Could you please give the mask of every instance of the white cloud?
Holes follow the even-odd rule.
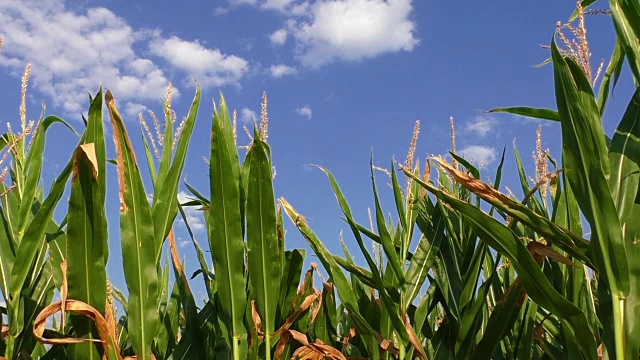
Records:
[[[307,118],[310,119],[312,118],[312,110],[310,106],[308,105],[304,106],[304,107],[296,109],[296,113],[297,113],[302,116]]]
[[[491,132],[495,129],[497,124],[495,118],[488,116],[480,115],[469,121],[465,125],[463,129],[465,132],[474,134],[481,138],[485,137]]]
[[[134,43],[144,40],[144,35],[133,30],[126,21],[106,8],[92,7],[81,13],[65,7],[61,0],[2,0],[0,4],[0,32],[4,39],[3,51],[0,55],[0,66],[8,67],[13,75],[20,76],[28,61],[33,64],[32,83],[33,88],[50,97],[54,106],[62,108],[68,115],[79,114],[88,106],[87,93],[95,93],[100,83],[111,90],[122,106],[131,101],[139,102],[158,99],[163,97],[168,81],[162,70],[152,61],[135,53]],[[174,97],[179,94],[178,88],[174,88]]]
[[[294,0],[259,0],[261,1],[255,0],[228,0],[229,4],[233,6],[248,5],[259,5],[262,9],[283,11],[287,10],[292,3],[294,3]]]
[[[288,32],[286,28],[282,28],[275,31],[271,34],[270,34],[269,38],[272,44],[277,45],[283,45],[286,41],[288,36]]]
[[[145,105],[133,102],[130,102],[126,104],[124,108],[124,112],[129,118],[133,119],[137,119],[139,114],[145,111],[147,108]]]
[[[357,61],[368,58],[372,58],[385,53],[403,51],[412,51],[419,42],[414,36],[415,28],[415,23],[409,19],[412,9],[412,0],[329,0],[316,2],[309,7],[310,19],[298,21],[289,29],[291,34],[296,38],[298,46],[298,57],[303,64],[312,67],[317,67],[336,60],[351,61]]]
[[[191,243],[191,241],[187,240],[183,240],[182,238],[178,238],[177,241],[178,245],[180,248],[184,248],[185,247]]]
[[[239,81],[249,72],[249,63],[243,58],[233,55],[223,54],[219,49],[210,49],[205,47],[197,41],[190,41],[184,40],[175,36],[167,39],[157,36],[151,42],[149,46],[151,51],[157,56],[161,57],[173,66],[187,73],[204,85],[218,86],[229,85],[239,85]]]
[[[282,11],[286,10],[294,1],[292,0],[266,0],[262,2],[261,6],[265,9],[270,9]]]
[[[214,10],[214,15],[217,16],[223,16],[228,14],[229,13],[229,9],[228,8],[217,6]]]
[[[240,114],[240,120],[244,123],[252,123],[256,118],[257,120],[257,115],[255,111],[249,110],[251,109],[244,107],[246,108],[241,109]]]
[[[257,0],[229,0],[229,4],[237,6],[238,5],[255,5],[257,2]]]
[[[460,155],[466,159],[475,162],[476,164],[483,163],[485,166],[495,161],[497,157],[497,152],[495,148],[482,146],[478,145],[471,145],[457,151],[457,154]]]
[[[279,78],[296,73],[297,72],[295,68],[282,64],[278,64],[280,65],[272,65],[270,68],[271,76],[275,78]]]
[[[197,208],[189,206],[190,207],[183,207],[186,217],[188,223],[194,233],[204,232],[205,228],[205,225],[202,213],[201,211],[197,210]],[[190,201],[192,198],[192,196],[181,190],[178,194],[178,200],[181,204]]]

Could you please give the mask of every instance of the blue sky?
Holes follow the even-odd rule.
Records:
[[[482,113],[492,107],[525,105],[555,109],[552,67],[535,68],[531,65],[542,62],[549,53],[539,45],[549,43],[557,21],[565,21],[576,6],[573,0],[461,2],[413,0],[283,0],[155,1],[3,0],[0,4],[0,35],[5,39],[0,56],[0,122],[19,122],[20,77],[27,63],[33,64],[28,101],[28,119],[38,119],[42,100],[47,103],[47,114],[58,114],[80,129],[81,115],[88,108],[87,93],[95,93],[101,83],[112,91],[127,119],[136,148],[140,149],[137,113],[151,109],[158,112],[169,80],[175,87],[174,109],[184,117],[194,93],[194,77],[203,87],[203,99],[184,175],[193,186],[207,193],[207,172],[203,157],[208,155],[212,102],[222,90],[231,108],[236,109],[243,123],[251,123],[253,116],[259,117],[262,92],[269,95],[269,138],[277,171],[276,194],[286,198],[304,215],[333,253],[340,253],[339,231],[346,228],[326,177],[308,164],[320,164],[335,173],[359,220],[367,224],[367,207],[373,206],[368,159],[373,148],[376,165],[389,167],[392,157],[404,161],[415,120],[422,120],[417,154],[422,164],[429,154],[445,154],[450,147],[449,116],[455,117],[458,151],[485,163],[483,178],[493,177],[503,146],[507,147],[505,184],[519,194],[511,146],[515,139],[531,173],[537,122],[509,115],[495,116]],[[109,203],[111,254],[108,272],[122,289],[115,168],[109,168]],[[46,153],[46,186],[72,152],[77,139],[61,128],[52,130]],[[609,16],[590,16],[588,20],[594,67],[611,53],[614,35]],[[631,85],[624,73],[604,122],[609,135],[614,128],[629,98]],[[559,125],[543,123],[544,147],[559,157]],[[302,238],[288,223],[287,248],[307,247]],[[207,241],[197,212],[191,211],[199,243],[206,248]],[[181,249],[189,268],[195,269],[194,251],[186,243]],[[383,174],[378,180],[390,213],[389,192]],[[359,252],[348,234],[344,237],[355,254]],[[183,228],[177,226],[181,242],[188,240]],[[109,141],[109,154],[115,154]]]

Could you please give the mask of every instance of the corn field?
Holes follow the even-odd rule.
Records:
[[[371,187],[375,205],[370,224],[360,224],[330,169],[319,168],[327,178],[351,233],[343,243],[343,254],[331,254],[300,212],[285,198],[275,199],[272,154],[267,141],[267,118],[254,125],[251,145],[240,151],[236,141],[236,121],[222,95],[210,123],[209,189],[188,188],[193,198],[180,204],[178,193],[201,98],[199,85],[189,111],[180,124],[171,106],[171,87],[164,103],[164,127],[155,135],[142,120],[144,153],[135,153],[129,131],[111,92],[100,90],[91,98],[79,140],[63,169],[47,191],[43,181],[44,148],[50,126],[74,127],[60,117],[43,115],[36,123],[25,121],[24,96],[30,68],[23,79],[20,131],[9,131],[0,137],[1,163],[10,164],[0,176],[0,288],[6,304],[0,308],[0,359],[414,359],[639,359],[640,350],[640,87],[632,96],[614,134],[606,135],[602,123],[608,97],[626,65],[640,85],[640,4],[631,0],[609,0],[611,17],[617,36],[609,64],[592,72],[584,25],[585,11],[595,1],[584,0],[566,25],[557,27],[549,46],[557,110],[523,107],[504,107],[491,110],[557,122],[563,136],[560,162],[538,147],[533,186],[517,149],[513,149],[524,199],[500,191],[505,154],[490,182],[483,181],[480,169],[451,150],[448,157],[436,156],[422,166],[414,158],[420,123],[416,124],[407,162],[392,162],[386,171],[394,201],[393,218],[382,207],[376,181],[380,169],[371,162]],[[176,242],[174,225],[190,206],[204,213],[208,243],[204,249],[192,238],[199,265],[196,278],[187,277]],[[107,233],[107,174],[117,170],[120,207],[120,234]],[[126,292],[112,286],[107,270],[109,236],[120,238]],[[300,232],[321,264],[305,269],[305,250],[285,247],[285,226]],[[206,301],[197,302],[191,289],[195,281],[204,281]],[[107,133],[112,134],[116,159],[107,159]],[[360,250],[366,264],[357,264],[349,251]],[[68,204],[63,217],[54,216],[54,211]],[[152,189],[145,188],[144,179],[151,179]],[[567,29],[576,39],[567,39]]]

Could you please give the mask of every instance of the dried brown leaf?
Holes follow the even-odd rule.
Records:
[[[405,326],[407,330],[409,338],[409,341],[413,346],[421,359],[427,359],[427,356],[419,338],[417,336],[410,322],[409,323],[409,319],[405,314],[404,318]]]
[[[33,333],[37,341],[43,344],[54,345],[60,345],[81,343],[88,342],[100,342],[105,349],[105,353],[109,352],[110,343],[115,343],[115,340],[110,336],[107,322],[100,312],[88,304],[77,300],[68,299],[64,302],[64,306],[67,312],[88,317],[94,321],[100,339],[86,339],[70,337],[47,339],[43,337],[48,318],[63,310],[63,301],[56,302],[44,308],[37,316],[34,322]],[[118,360],[123,358],[117,352]]]
[[[260,340],[264,339],[264,334],[262,330],[262,321],[257,309],[255,300],[251,300],[251,313],[254,324],[254,329]]]
[[[565,265],[570,266],[575,266],[575,264],[567,257],[561,254],[554,250],[550,247],[546,245],[536,241],[532,241],[528,243],[527,247],[529,251],[534,257],[540,266],[544,257],[547,257]]]

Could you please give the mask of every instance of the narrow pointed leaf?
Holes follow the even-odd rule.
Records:
[[[244,260],[245,256],[241,212],[241,194],[240,165],[232,131],[227,106],[223,97],[221,97],[220,106],[214,115],[211,139],[210,172],[210,181],[211,197],[208,215],[208,228],[210,248],[213,257],[216,276],[216,286],[225,319],[230,333],[226,335],[229,347],[236,357],[243,358],[247,348],[247,331],[243,322],[247,301],[245,289],[246,285]]]
[[[250,167],[249,171],[246,214],[247,223],[248,271],[263,326],[266,349],[266,359],[270,358],[271,340],[272,334],[275,330],[275,319],[282,273],[280,249],[278,243],[276,224],[277,220],[272,179],[273,179],[271,163],[266,150],[267,144],[260,140],[259,134],[256,129],[253,143],[247,157]]]
[[[129,329],[136,329],[128,333],[138,359],[145,360],[152,359],[151,348],[159,323],[158,302],[159,290],[153,222],[151,210],[133,149],[123,121],[116,107],[114,98],[110,91],[106,92],[106,102],[110,114],[117,154],[117,166],[120,190],[121,203],[120,208],[120,230],[125,280],[129,289],[128,310],[128,323]]]

